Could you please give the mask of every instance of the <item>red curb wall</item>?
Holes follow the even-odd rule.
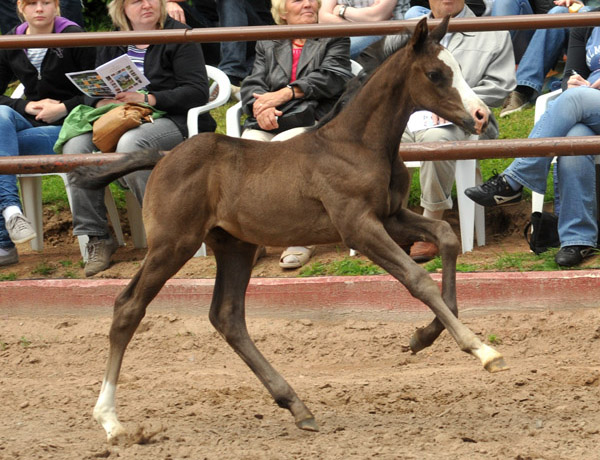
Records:
[[[409,294],[405,287],[390,276],[349,277],[279,278],[252,278],[247,293],[247,309],[249,314],[281,314],[301,316],[307,313],[311,314],[388,313],[426,312],[428,308]],[[595,270],[512,273],[457,273],[457,296],[460,310],[512,310],[535,309],[592,308],[600,307],[600,271]],[[80,312],[100,307],[111,308],[115,298],[129,281],[121,279],[65,280],[50,280],[0,282],[0,314],[13,313],[28,309],[56,309],[57,313]],[[163,288],[150,308],[207,310],[210,304],[214,279],[172,279]],[[434,274],[432,278],[440,284],[441,275]]]

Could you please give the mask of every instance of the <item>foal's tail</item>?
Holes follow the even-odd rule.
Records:
[[[151,169],[165,156],[167,152],[156,150],[143,150],[124,154],[122,159],[101,165],[89,166],[81,166],[76,168],[68,173],[68,178],[71,185],[89,189],[99,189],[105,187],[111,182],[129,173],[140,170]]]

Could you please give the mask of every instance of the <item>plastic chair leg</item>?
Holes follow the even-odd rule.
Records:
[[[143,223],[142,212],[141,208],[135,196],[130,191],[126,191],[125,196],[127,208],[127,216],[129,221],[133,243],[135,248],[143,248],[147,247],[146,235]]]
[[[30,243],[32,249],[38,251],[42,251],[44,246],[43,241],[43,219],[42,196],[42,187],[41,176],[20,176],[19,178],[25,214],[32,223],[37,235]]]
[[[459,213],[461,236],[462,252],[468,252],[473,250],[474,238],[474,231],[477,227],[477,240],[479,246],[485,244],[485,220],[483,208],[472,201],[463,193],[466,188],[475,186],[477,181],[477,164],[476,160],[457,160],[456,165],[456,185]]]

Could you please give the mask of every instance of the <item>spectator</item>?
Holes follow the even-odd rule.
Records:
[[[256,58],[252,72],[243,82],[241,89],[242,105],[249,116],[244,125],[243,138],[267,141],[275,141],[288,139],[303,132],[331,109],[336,99],[343,92],[346,82],[352,78],[349,54],[350,39],[346,38],[322,38],[318,39],[269,40],[257,42]],[[273,0],[272,14],[277,24],[309,24],[318,22],[318,0]],[[307,263],[315,247],[288,247],[280,256],[280,267],[285,268],[298,268]],[[295,107],[287,110],[291,104]]]
[[[319,12],[319,22],[324,23],[334,23],[363,22],[367,21],[371,22],[395,19],[403,19],[405,12],[409,9],[409,4],[408,0],[323,0]],[[367,47],[382,38],[381,36],[358,36],[350,38],[350,57],[354,59]]]
[[[193,0],[191,6],[187,0],[167,0],[167,12],[172,18],[193,28],[219,27],[219,20],[215,0]],[[218,67],[220,59],[220,43],[203,43],[201,44],[206,64]]]
[[[83,96],[65,76],[65,72],[81,71],[93,67],[95,55],[93,48],[29,48],[31,49],[0,50],[0,156],[51,154],[63,120],[71,109],[83,102]],[[14,243],[23,243],[29,241],[37,236],[29,220],[23,215],[15,175],[0,175],[0,266],[18,263],[18,253]],[[59,6],[58,0],[48,1],[19,0],[16,7],[25,22],[8,33],[16,35],[81,32],[81,27],[58,15]],[[16,78],[24,85],[25,99],[14,99],[3,95],[9,83]]]
[[[120,139],[116,148],[116,152],[130,152],[148,148],[154,149],[169,150],[184,140],[187,135],[186,114],[190,108],[205,104],[208,99],[208,80],[201,48],[197,43],[176,44],[109,46],[99,47],[96,65],[100,65],[126,53],[130,55],[150,82],[147,88],[148,93],[136,92],[125,92],[117,94],[114,99],[88,100],[88,105],[99,107],[111,103],[144,102],[167,114],[151,123],[146,123],[125,133]],[[110,259],[116,248],[116,244],[109,232],[102,190],[90,190],[73,186],[71,192],[74,229],[74,235],[86,235],[90,238],[87,248],[88,258],[85,268],[85,276],[92,276],[110,266]],[[140,31],[188,28],[166,15],[166,0],[111,0],[108,5],[109,14],[117,29]],[[63,147],[63,153],[83,153],[97,150],[92,141],[92,133],[85,133],[69,140]],[[123,180],[141,204],[150,171],[139,171],[125,176]],[[214,120],[207,113],[199,120],[199,131],[209,131],[215,128]]]
[[[451,52],[461,67],[464,78],[477,96],[490,106],[499,106],[515,85],[515,63],[509,34],[505,31],[492,31],[469,33],[449,33],[441,40],[441,44]],[[428,161],[421,163],[420,175],[421,191],[421,205],[424,209],[424,216],[435,219],[442,219],[445,210],[452,207],[451,192],[455,176],[455,161]],[[449,124],[432,113],[430,119],[434,127],[409,125],[403,134],[402,142],[428,142],[466,140],[471,135],[455,125]],[[465,5],[464,0],[430,0],[432,18],[444,18],[447,14],[456,17],[474,17],[474,13]],[[431,242],[416,242],[411,248],[411,257],[418,262],[425,262],[436,256],[439,249]],[[386,42],[386,48],[389,53],[397,48],[405,41],[405,36],[389,36]]]
[[[545,77],[565,51],[568,43],[569,30],[565,28],[555,28],[551,29],[536,29],[521,59],[516,73],[517,81],[517,87],[507,98],[504,102],[499,117],[504,117],[512,113],[520,111],[529,106],[541,92],[544,84]],[[575,7],[580,12],[590,11],[587,7],[583,7],[583,3],[578,0],[554,0],[556,6],[549,10],[548,14],[568,13],[570,8]]]
[[[6,34],[15,27],[21,23],[16,12],[16,0],[0,0],[0,32],[4,35]],[[85,26],[82,11],[82,4],[81,0],[60,0],[60,15],[74,22],[81,27]]]
[[[563,93],[551,103],[530,134],[529,138],[600,135],[600,116],[597,109],[600,105],[600,27],[571,29],[565,74],[570,77],[563,79]],[[598,231],[594,155],[562,156],[557,158],[558,178],[558,191],[561,198],[560,212],[558,216],[558,230],[561,246],[555,257],[556,264],[567,267],[577,265],[594,252],[597,242]],[[544,195],[552,157],[516,158],[502,174],[496,175],[482,185],[464,190],[467,197],[484,206],[496,206],[514,203],[521,199],[523,186]]]
[[[554,6],[553,0],[494,0],[491,13],[492,16],[507,16],[518,15],[541,14],[547,14]],[[516,62],[519,63],[523,54],[529,43],[534,33],[534,30],[517,30],[510,32]]]

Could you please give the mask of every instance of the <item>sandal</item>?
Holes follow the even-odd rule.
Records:
[[[297,247],[289,247],[282,253],[280,257],[279,264],[281,268],[292,269],[300,268],[305,265],[313,254],[315,250],[315,246],[311,246],[305,247],[295,246]]]

